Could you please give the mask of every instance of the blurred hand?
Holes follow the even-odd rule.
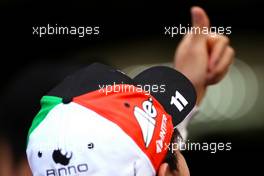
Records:
[[[195,87],[197,94],[197,104],[200,103],[205,93],[207,86],[218,83],[224,76],[227,72],[229,67],[232,62],[234,56],[234,52],[233,48],[229,44],[229,39],[225,36],[217,34],[210,34],[196,33],[195,35],[193,31],[193,34],[187,34],[183,39],[177,48],[176,53],[174,59],[174,67],[179,71],[185,75],[191,81]],[[191,9],[192,21],[192,26],[202,28],[206,27],[209,28],[210,26],[209,18],[203,9],[199,7],[194,7]]]

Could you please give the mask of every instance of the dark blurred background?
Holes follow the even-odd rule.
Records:
[[[5,0],[0,2],[1,36],[2,49],[0,70],[2,82],[1,87],[0,122],[0,163],[10,164],[14,170],[21,168],[25,157],[26,136],[32,119],[39,109],[39,99],[43,95],[66,75],[83,66],[96,61],[106,63],[122,69],[132,75],[139,69],[154,64],[171,62],[177,45],[181,38],[180,34],[175,39],[164,35],[164,25],[185,25],[190,24],[190,6],[198,5],[204,8],[210,17],[212,26],[231,26],[232,33],[230,37],[232,46],[236,49],[237,60],[226,78],[218,85],[210,89],[201,107],[201,112],[191,124],[189,128],[190,140],[202,142],[232,142],[232,151],[220,151],[215,154],[202,151],[189,151],[184,153],[192,175],[257,175],[261,170],[264,144],[263,95],[264,53],[263,10],[261,1],[253,0],[238,1],[216,0],[212,1],[206,0],[195,1],[183,0],[151,2],[139,0],[120,2],[87,1],[83,2],[73,1],[68,2],[62,1]],[[41,38],[32,35],[32,26],[46,26],[47,24],[72,26],[88,26],[93,25],[100,26],[100,35],[81,38],[70,36],[45,36]],[[0,165],[0,175],[8,175],[8,171],[1,171]],[[22,176],[28,173],[21,172]]]

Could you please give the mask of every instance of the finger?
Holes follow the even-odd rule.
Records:
[[[228,46],[225,50],[222,57],[219,61],[219,62],[215,68],[210,72],[208,78],[208,84],[214,84],[218,82],[224,77],[227,72],[229,67],[233,61],[234,57],[234,49],[232,47]]]
[[[160,167],[159,169],[158,176],[166,176],[166,175],[168,168],[168,164],[167,163],[163,163]]]
[[[207,81],[206,84],[208,85],[212,85],[216,84],[222,80],[223,78],[227,73],[229,69],[230,68],[226,68],[220,75],[211,75],[207,77]]]
[[[225,36],[212,34],[208,36],[208,44],[210,52],[209,61],[209,70],[213,70],[214,68],[218,63],[229,43],[229,39],[226,37]]]
[[[232,62],[234,57],[234,49],[229,46],[228,46],[223,54],[223,56],[220,60],[215,69],[216,74],[220,75]]]
[[[202,8],[196,6],[191,8],[192,23],[192,27],[195,27],[191,29],[193,29],[198,28],[196,27],[200,28],[201,31],[203,27],[208,28],[209,28],[210,22],[208,17],[206,13]],[[200,32],[195,32],[194,36],[199,37],[204,37],[205,35]],[[197,31],[196,29],[195,31]],[[194,32],[193,30],[192,32]]]

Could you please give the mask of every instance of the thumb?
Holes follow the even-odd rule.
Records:
[[[193,29],[192,34],[194,34],[196,36],[200,36],[201,38],[201,36],[205,37],[205,35],[201,32],[203,28],[209,28],[210,24],[209,18],[208,17],[206,13],[202,8],[196,6],[191,8],[192,24],[192,31]]]

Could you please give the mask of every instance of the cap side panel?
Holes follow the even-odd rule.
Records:
[[[156,171],[166,155],[167,149],[165,145],[169,143],[172,135],[173,128],[171,116],[168,114],[166,112],[155,98],[142,92],[117,92],[119,93],[111,92],[107,95],[102,91],[98,91],[100,90],[82,95],[73,99],[73,103],[74,102],[90,109],[101,115],[116,124],[133,140],[150,159]],[[144,109],[143,104],[147,102],[151,98],[153,102],[152,107],[156,108],[156,115],[152,118],[148,119],[148,115]],[[149,145],[145,143],[149,140],[144,139],[146,138],[150,139]],[[154,125],[154,131],[151,130],[152,125]],[[144,130],[147,131],[145,136],[144,134]],[[144,122],[144,118],[149,120],[147,120]],[[125,106],[126,103],[130,106]]]
[[[41,108],[37,115],[34,118],[28,133],[27,139],[27,143],[28,143],[29,137],[32,133],[39,125],[45,118],[50,111],[52,109],[57,105],[61,103],[62,101],[62,99],[58,97],[52,96],[43,96],[40,102],[41,102]]]

